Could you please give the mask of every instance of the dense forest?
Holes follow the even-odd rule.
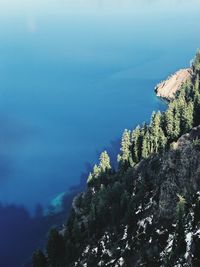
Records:
[[[192,73],[192,78],[182,86],[173,100],[168,103],[168,109],[164,112],[153,112],[150,123],[139,126],[132,130],[125,130],[122,137],[120,152],[118,156],[118,169],[114,169],[111,165],[108,153],[104,151],[100,156],[99,164],[95,165],[88,177],[86,191],[75,197],[72,204],[71,214],[66,224],[61,231],[54,229],[50,231],[48,241],[45,249],[34,251],[32,262],[32,267],[102,266],[200,266],[200,233],[199,229],[200,221],[200,128],[196,127],[200,124],[200,52],[198,51],[191,65]]]

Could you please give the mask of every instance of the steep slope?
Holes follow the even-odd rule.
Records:
[[[117,217],[112,221],[105,211],[95,224],[93,234],[90,239],[82,239],[87,242],[81,244],[80,253],[73,264],[70,266],[199,266],[200,262],[200,254],[197,259],[191,257],[200,247],[195,245],[200,242],[199,218],[200,212],[195,209],[199,206],[200,186],[200,127],[196,127],[188,134],[184,135],[174,144],[170,150],[162,155],[154,155],[139,163],[135,168],[130,170],[123,182],[119,180],[113,184],[113,188],[110,192],[110,201],[103,199],[104,203],[104,209],[109,209],[114,208],[118,210]],[[87,225],[88,219],[84,209],[79,207],[79,202],[86,203],[90,194],[93,195],[97,194],[102,196],[105,189],[101,188],[98,193],[92,188],[75,199],[73,207],[74,216],[79,218],[79,223]],[[125,205],[122,201],[127,197],[128,200]],[[117,203],[117,199],[122,199],[121,203]],[[100,229],[101,223],[105,225]]]
[[[33,267],[62,267],[83,266],[87,267],[102,266],[125,266],[129,267],[146,266],[200,266],[200,256],[198,252],[200,246],[200,126],[194,127],[200,124],[200,84],[199,80],[200,68],[200,52],[198,52],[191,67],[191,79],[183,84],[176,96],[169,104],[167,111],[163,113],[158,112],[153,114],[149,125],[144,124],[131,131],[125,130],[122,137],[120,153],[118,157],[119,166],[116,172],[111,166],[109,156],[105,150],[101,155],[99,164],[95,166],[88,178],[88,185],[87,190],[76,197],[73,202],[71,214],[67,223],[60,233],[54,229],[50,233],[45,253],[38,251],[33,255]]]

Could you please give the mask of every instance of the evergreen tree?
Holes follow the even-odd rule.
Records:
[[[47,260],[45,256],[41,250],[37,250],[36,253],[35,251],[32,257],[32,267],[47,267]]]
[[[194,86],[194,90],[195,92],[199,92],[199,84],[200,86],[199,79],[199,74],[197,74],[195,78]]]
[[[93,168],[93,174],[94,178],[98,178],[98,177],[100,174],[100,169],[98,165],[97,167],[96,163]]]
[[[100,161],[99,168],[102,173],[106,173],[104,172],[111,170],[111,168],[110,159],[108,153],[105,151],[101,153],[100,157]]]
[[[194,74],[198,74],[200,70],[200,50],[198,50],[192,63],[192,67]]]
[[[152,139],[151,144],[152,142],[151,147],[151,152],[155,152],[157,153],[159,149],[159,140],[158,142],[159,138],[161,121],[161,113],[159,112],[155,113],[154,111],[151,118],[150,128],[150,132],[152,136],[151,141]]]
[[[183,257],[186,251],[186,245],[185,229],[184,225],[185,209],[185,199],[180,195],[178,195],[179,199],[179,201],[177,205],[177,221],[176,232],[173,243],[172,256],[173,257],[175,261],[178,257],[179,258]]]
[[[177,140],[181,133],[180,128],[180,107],[178,106],[176,101],[175,101],[171,103],[170,102],[168,110],[165,112],[164,117],[165,129],[166,135],[170,143],[171,142]]]
[[[174,133],[173,135],[174,127],[174,117],[173,108],[172,104],[169,104],[169,108],[168,109],[165,113],[164,118],[165,116],[164,123],[165,127],[166,135],[171,143],[172,140],[174,140]]]
[[[46,249],[50,267],[62,267],[64,266],[63,259],[64,261],[65,251],[65,247],[64,240],[62,236],[56,229],[52,229],[49,234],[47,245]]]
[[[98,167],[95,163],[93,170],[93,172],[89,174],[88,179],[87,177],[87,182],[88,186],[90,186],[94,185],[95,181],[97,178],[96,183],[98,180],[98,178],[102,177],[104,174],[108,174],[110,172],[111,168],[110,159],[108,153],[105,151],[101,153],[100,157],[100,161]]]
[[[148,142],[147,135],[144,135],[142,143],[142,149],[141,156],[143,159],[148,157],[149,153],[148,148]]]
[[[200,95],[199,91],[196,91],[194,97],[194,125],[197,126],[200,124]]]
[[[122,137],[120,152],[121,151],[120,155],[118,155],[118,160],[120,168],[126,170],[129,166],[130,168],[131,156],[131,132],[129,130],[125,129],[125,130]]]
[[[190,101],[188,104],[186,104],[184,109],[183,112],[181,120],[181,123],[182,133],[187,133],[193,126],[193,119],[194,107],[193,102]]]
[[[131,140],[132,146],[131,145],[132,158],[134,163],[138,163],[139,159],[139,144],[140,132],[140,128],[138,125],[132,132],[131,136]]]
[[[93,176],[91,172],[90,171],[88,178],[87,179],[87,183],[88,185],[92,183],[93,180]]]

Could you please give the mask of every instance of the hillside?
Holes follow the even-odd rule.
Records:
[[[118,169],[114,170],[111,165],[109,156],[105,150],[101,155],[99,164],[95,166],[88,178],[88,185],[87,190],[76,197],[73,202],[70,218],[61,232],[54,229],[50,232],[45,252],[36,251],[33,256],[33,267],[60,267],[83,266],[87,267],[102,266],[125,266],[129,267],[140,266],[178,266],[200,266],[200,256],[198,252],[200,248],[200,145],[200,97],[200,85],[199,81],[200,67],[200,53],[198,52],[191,66],[191,79],[186,81],[177,93],[174,99],[170,101],[167,111],[163,113],[158,112],[153,114],[149,125],[144,124],[131,131],[125,130],[122,137],[120,153],[118,157]]]

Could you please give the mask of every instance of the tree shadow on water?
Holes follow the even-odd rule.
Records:
[[[14,204],[6,205],[0,204],[0,266],[5,267],[12,267],[31,266],[31,258],[33,251],[39,248],[43,249],[45,245],[50,228],[54,226],[61,228],[66,221],[70,213],[72,201],[77,194],[85,190],[87,178],[89,173],[93,167],[92,163],[86,162],[85,165],[85,170],[81,173],[79,184],[72,186],[65,194],[62,200],[62,211],[56,213],[52,212],[46,213],[40,204],[36,205],[34,217],[29,212],[24,206],[18,206]],[[111,141],[109,146],[103,148],[100,152],[96,151],[98,160],[100,153],[106,149],[110,156],[112,164],[116,167],[116,156],[119,151],[119,140]],[[5,169],[0,167],[0,172],[4,173]]]

